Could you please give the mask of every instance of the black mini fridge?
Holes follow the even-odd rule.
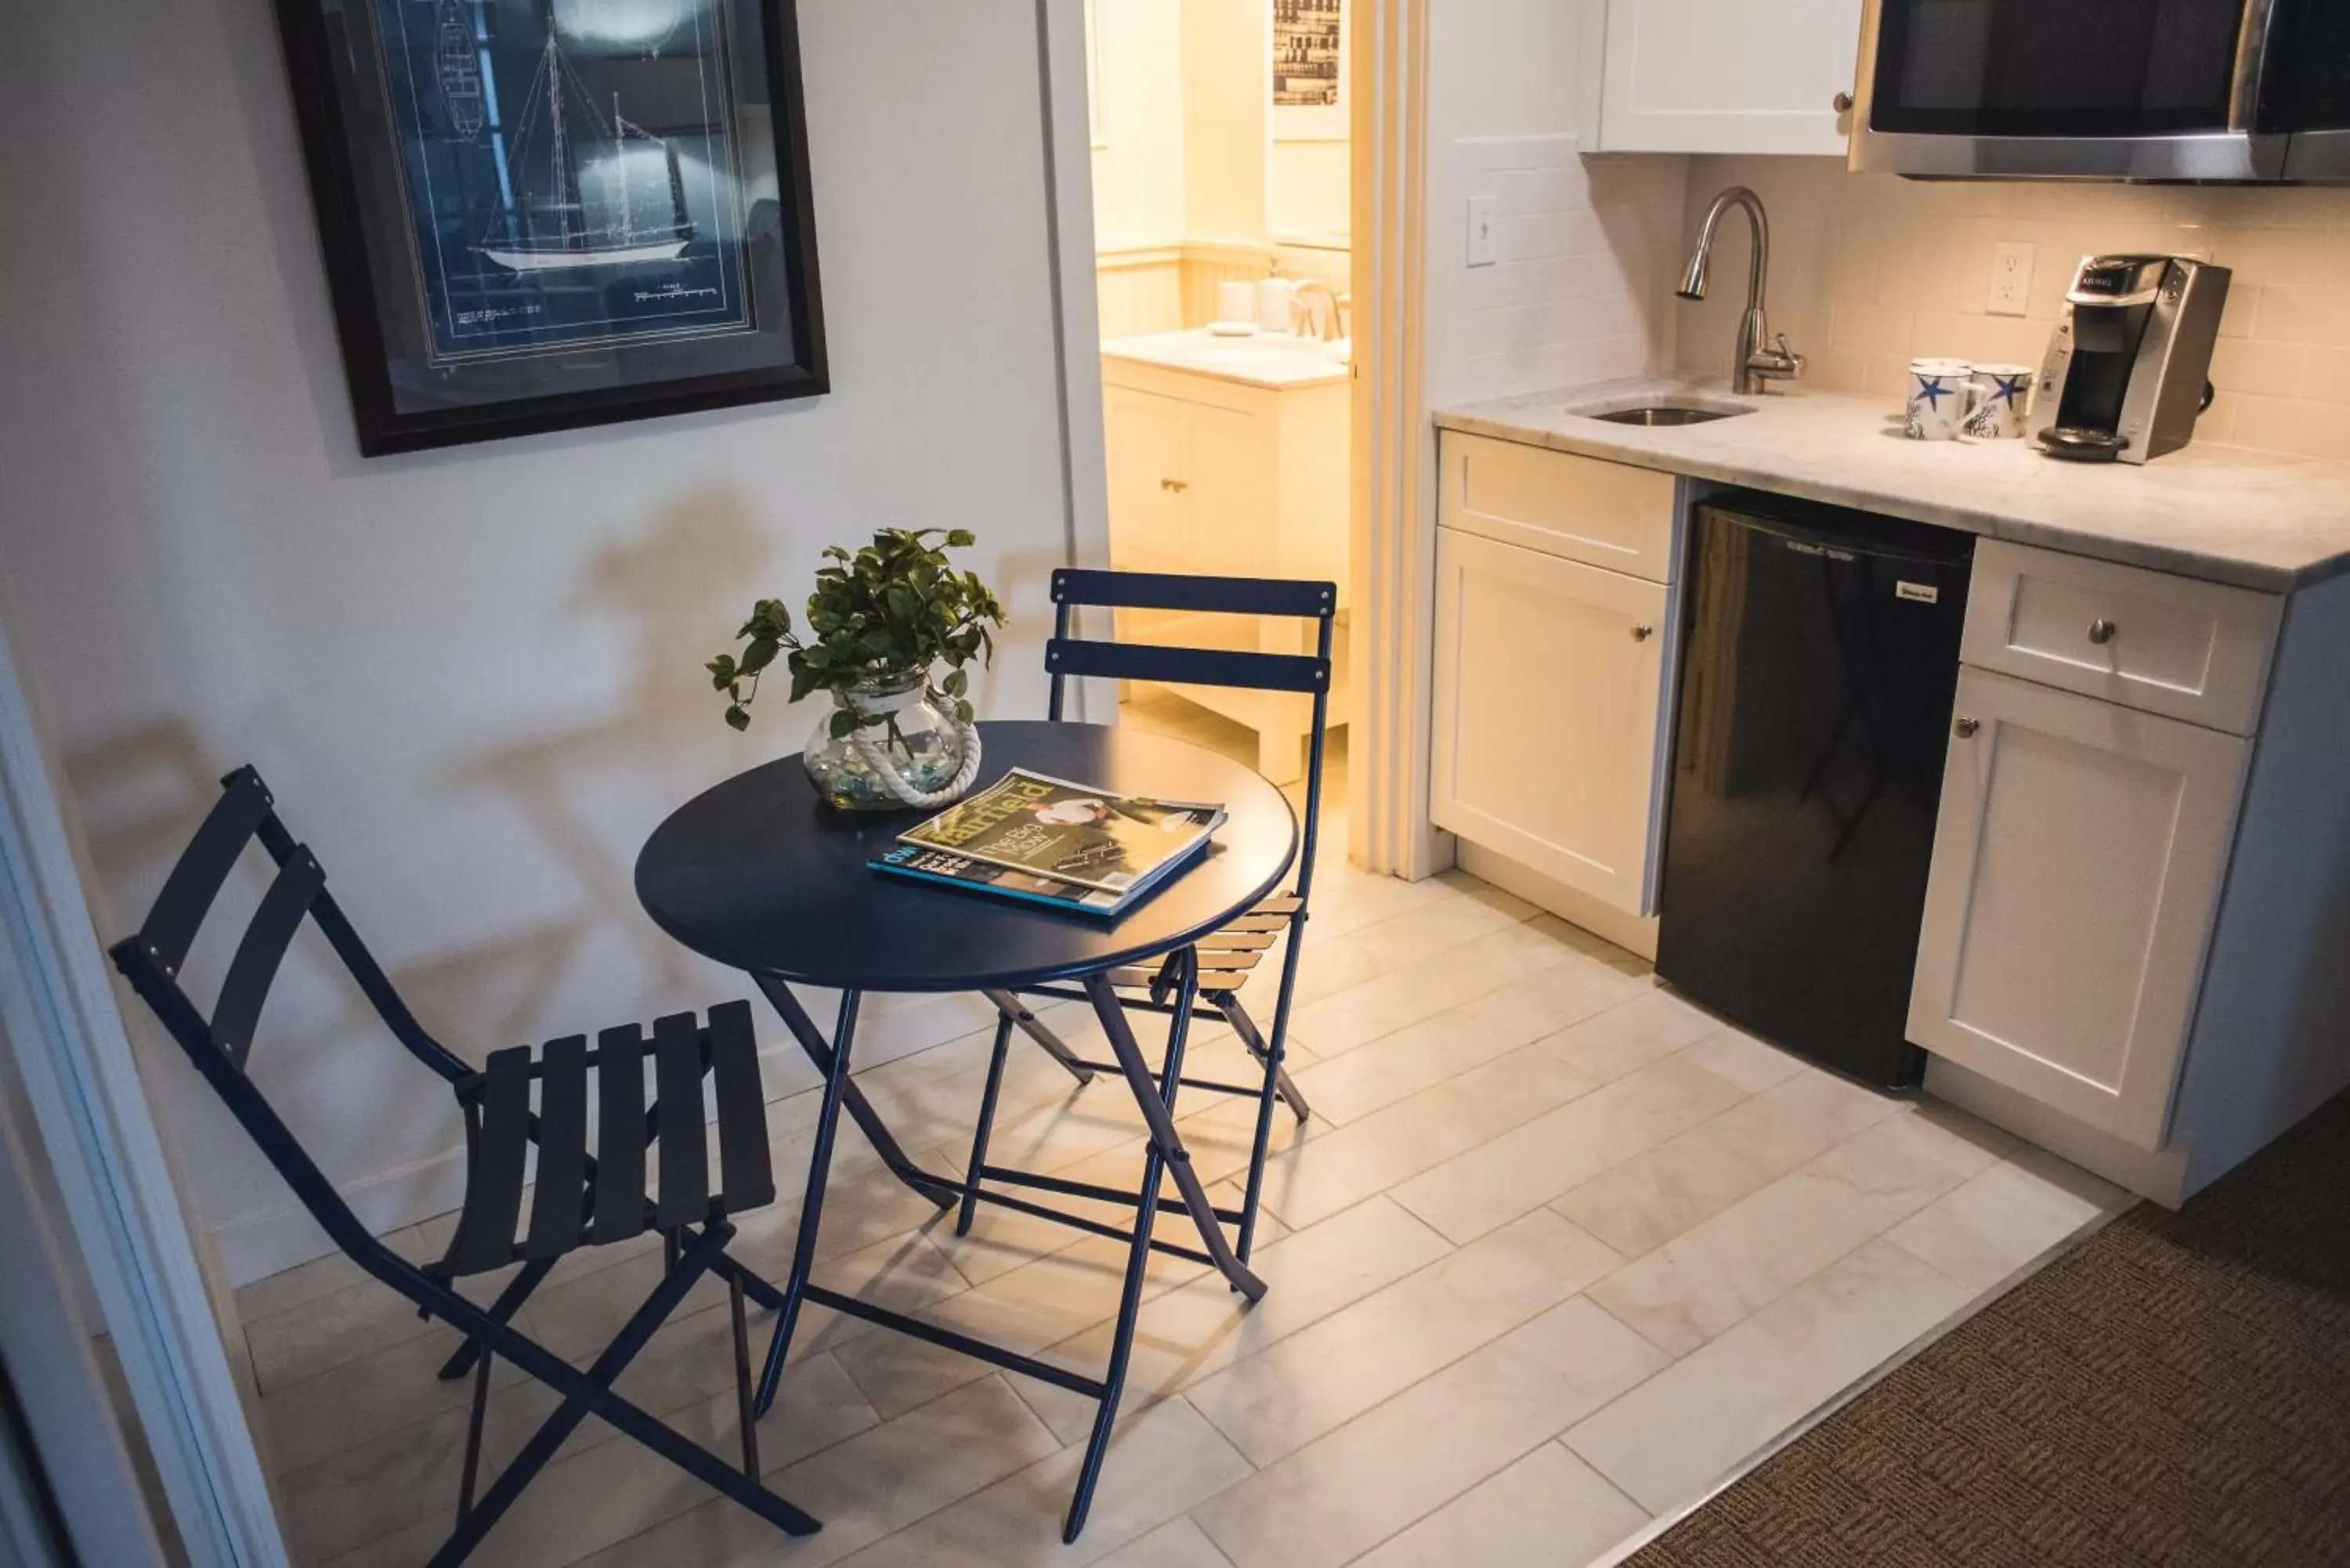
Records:
[[[1658,973],[1678,992],[1752,1033],[1871,1085],[1900,1088],[1918,1082],[1925,1058],[1904,1033],[1952,712],[1974,538],[1967,534],[1773,496],[1731,494],[1699,507],[1679,675],[1659,913]]]

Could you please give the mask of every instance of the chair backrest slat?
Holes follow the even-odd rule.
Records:
[[[272,798],[254,770],[248,767],[228,776],[224,795],[208,815],[174,867],[138,936],[164,974],[175,976],[235,862],[271,812]]]
[[[307,846],[296,846],[269,888],[234,956],[216,1001],[211,1024],[213,1037],[240,1068],[245,1065],[263,1006],[294,936],[325,883],[323,869]]]
[[[1159,609],[1311,618],[1336,613],[1336,585],[1326,581],[1245,578],[1064,568],[1053,574],[1052,593],[1055,605]]]
[[[775,1194],[757,1055],[756,1035],[750,1003],[738,1000],[711,1007],[708,1016],[713,1089],[719,1115],[722,1195],[728,1212],[744,1212],[770,1202]]]
[[[1046,668],[1054,678],[1091,677],[1314,694],[1327,691],[1330,678],[1329,660],[1308,656],[1168,647],[1137,643],[1112,643],[1055,638],[1046,644]]]
[[[1063,719],[1067,679],[1084,677],[1292,692],[1312,697],[1311,745],[1307,768],[1304,831],[1294,888],[1300,902],[1310,890],[1317,856],[1318,826],[1333,663],[1332,654],[1337,587],[1327,581],[1224,577],[1066,568],[1055,570],[1050,587],[1055,608],[1055,636],[1047,644],[1048,718]],[[1166,610],[1315,620],[1315,651],[1310,656],[1075,639],[1074,611],[1085,607]]]
[[[656,1019],[654,1027],[660,1177],[660,1190],[656,1223],[664,1230],[703,1221],[709,1215],[709,1175],[699,1032],[693,1013],[678,1013]]]
[[[532,1054],[528,1047],[513,1047],[490,1054],[485,1065],[481,1119],[462,1221],[446,1260],[456,1274],[487,1272],[511,1262],[520,1214],[531,1111]]]
[[[639,1025],[631,1023],[601,1030],[598,1044],[598,1129],[593,1241],[600,1245],[630,1239],[646,1229],[645,1148],[648,1133],[644,1099],[642,1033]]]
[[[542,1053],[537,1164],[530,1223],[524,1254],[531,1260],[553,1259],[572,1250],[582,1241],[587,1173],[586,1132],[588,1115],[586,1036],[574,1035],[548,1041]]]
[[[377,1241],[245,1072],[265,1004],[305,918],[316,924],[404,1049],[453,1083],[471,1077],[471,1066],[433,1039],[410,1013],[334,901],[317,856],[294,837],[275,812],[273,796],[255,769],[246,765],[222,778],[224,794],[197,828],[137,932],[109,948],[113,962],[300,1200],[342,1251],[374,1275],[421,1303],[440,1288],[410,1263]],[[208,1018],[182,983],[179,973],[242,855],[256,841],[274,864],[276,876],[238,941]]]

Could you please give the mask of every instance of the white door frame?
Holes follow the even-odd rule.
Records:
[[[1429,771],[1432,595],[1433,435],[1424,414],[1425,166],[1428,0],[1354,0],[1347,60],[1351,101],[1354,365],[1351,479],[1349,676],[1356,701],[1349,717],[1349,857],[1373,870],[1419,878],[1451,864],[1451,840],[1430,824]],[[1096,304],[1083,7],[1036,0],[1046,65],[1044,80],[1068,474],[1072,498],[1071,560],[1107,559],[1107,505]]]
[[[156,1127],[90,916],[68,826],[53,787],[30,709],[0,626],[0,1020],[73,1236],[85,1262],[182,1543],[196,1568],[284,1568],[286,1559],[268,1486],[167,1157]],[[68,1530],[106,1529],[133,1554],[103,1559],[135,1565],[147,1561],[120,1522],[68,1517]],[[84,1417],[95,1424],[110,1418],[103,1400]],[[116,1503],[126,1514],[138,1494],[134,1484]]]
[[[1435,448],[1426,407],[1428,0],[1354,0],[1351,141],[1355,384],[1351,552],[1353,727],[1349,737],[1351,856],[1367,868],[1417,880],[1452,864],[1451,839],[1435,828],[1430,813],[1434,593]]]
[[[1065,560],[1073,566],[1106,567],[1109,565],[1106,455],[1092,198],[1088,7],[1048,0],[1035,0],[1038,43],[1040,109],[1047,229],[1047,258],[1054,311],[1065,509]],[[1116,682],[1089,678],[1074,681],[1071,717],[1099,722],[1117,722]],[[1107,637],[1107,612],[1079,610],[1079,636]]]

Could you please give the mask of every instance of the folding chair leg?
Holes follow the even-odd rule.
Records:
[[[1235,996],[1222,999],[1218,1004],[1241,1037],[1263,1062],[1267,1076],[1264,1090],[1261,1092],[1235,1247],[1236,1256],[1245,1263],[1252,1253],[1270,1143],[1275,1094],[1286,1099],[1301,1126],[1311,1113],[1288,1079],[1284,1064],[1287,1027],[1294,999],[1306,914],[1301,908],[1293,919],[1284,956],[1270,1043],[1263,1038]]]
[[[960,1194],[926,1174],[914,1164],[852,1081],[842,1085],[844,1107],[889,1170],[902,1183],[943,1210],[955,1207]],[[764,974],[753,977],[812,1063],[829,1078],[833,1069],[834,1048],[823,1037],[785,981]]]
[[[1155,1132],[1147,1141],[1135,1223],[1100,1401],[1064,1527],[1064,1543],[1073,1543],[1084,1527],[1115,1426],[1134,1339],[1151,1249],[1150,1243],[1159,1189],[1168,1165],[1160,1140]],[[1186,962],[1178,993],[1179,1004],[1170,1017],[1168,1044],[1158,1090],[1162,1102],[1170,1107],[1179,1085],[1196,981],[1196,964]],[[1106,987],[1097,996],[1097,1004],[1119,1005]]]
[[[737,1392],[738,1412],[743,1473],[754,1482],[760,1479],[755,1412],[754,1408],[752,1374],[744,1303],[744,1284],[741,1271],[729,1275],[729,1303]]]
[[[731,1227],[713,1222],[697,1236],[679,1268],[668,1272],[586,1373],[559,1366],[564,1377],[546,1379],[566,1396],[564,1403],[545,1421],[432,1559],[432,1568],[453,1568],[473,1551],[593,1408],[657,1452],[793,1534],[812,1533],[818,1526],[816,1520],[753,1482],[745,1482],[703,1450],[658,1421],[628,1419],[640,1413],[611,1393],[613,1384],[677,1307],[733,1233]]]
[[[1075,1051],[1035,1014],[1014,993],[1002,991],[990,991],[983,993],[998,1009],[1001,1015],[1011,1022],[1071,1074],[1081,1085],[1090,1084],[1095,1075],[1094,1071],[1081,1061]]]
[[[731,1257],[722,1255],[711,1264],[711,1272],[733,1285],[739,1284],[752,1303],[766,1310],[780,1310],[783,1301],[782,1293],[756,1272],[744,1267]]]
[[[1225,994],[1209,999],[1253,1057],[1265,1067],[1274,1089],[1300,1124],[1311,1119],[1310,1106],[1263,1036],[1236,995]]]
[[[1262,1298],[1267,1286],[1243,1263],[1223,1233],[1222,1222],[1186,1151],[1169,1107],[1172,1091],[1161,1092],[1142,1055],[1122,1002],[1107,974],[1096,973],[1082,981],[1123,1075],[1127,1079],[1151,1140],[1164,1157],[1167,1177],[1174,1182],[1182,1208],[1188,1211],[1207,1256],[1227,1281],[1253,1303]],[[1187,1027],[1196,983],[1196,958],[1187,952],[1181,999]],[[1145,1207],[1155,1207],[1156,1189],[1146,1190],[1138,1200]]]
[[[542,1260],[525,1264],[485,1311],[500,1323],[507,1322],[552,1270],[556,1260]],[[468,1337],[436,1374],[442,1381],[456,1381],[472,1370],[482,1347],[477,1339]]]
[[[983,1168],[998,1102],[1011,1031],[1015,1022],[1011,1014],[1000,1012],[993,1037],[991,1057],[955,1228],[957,1236],[967,1236],[975,1215]]]
[[[852,1043],[861,993],[853,990],[842,992],[836,1030],[824,1064],[826,1077],[791,1269],[754,1402],[755,1414],[764,1416],[773,1406],[800,1307],[812,1273],[822,1209],[839,1115],[849,1090]]]
[[[458,1511],[460,1522],[472,1510],[474,1503],[487,1401],[492,1357],[484,1351],[474,1358],[474,1386],[472,1397]]]

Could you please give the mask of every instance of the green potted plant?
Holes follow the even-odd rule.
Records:
[[[794,702],[820,691],[830,693],[835,709],[815,728],[802,759],[821,794],[844,810],[941,806],[966,792],[977,775],[981,748],[969,694],[968,662],[992,658],[993,628],[1003,624],[1002,605],[975,572],[955,571],[944,552],[973,545],[970,530],[881,530],[859,551],[828,547],[805,612],[805,633],[795,628],[782,600],[761,598],[736,635],[743,648],[717,655],[706,664],[715,690],[726,695],[725,722],[745,731],[763,677],[780,655],[785,661]]]

